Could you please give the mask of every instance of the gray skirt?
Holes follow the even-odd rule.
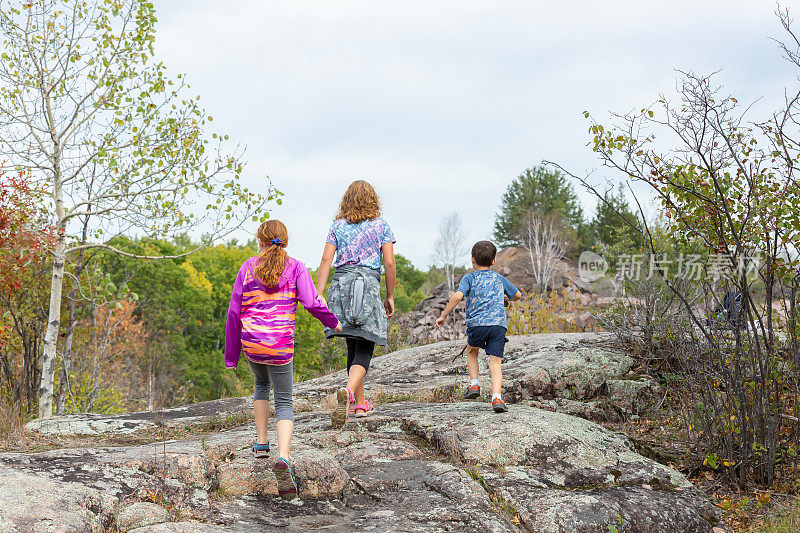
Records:
[[[373,342],[384,347],[387,341],[387,316],[380,295],[380,272],[370,268],[358,265],[344,265],[337,268],[327,293],[328,308],[337,316],[343,327],[342,332],[336,332],[330,328],[325,328],[326,338],[339,337],[359,338]]]

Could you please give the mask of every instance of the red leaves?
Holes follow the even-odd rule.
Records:
[[[34,190],[23,176],[9,176],[0,172],[0,291],[11,291],[21,289],[24,282],[26,270],[32,265],[42,260],[50,246],[57,240],[58,233],[55,229],[45,224],[40,210],[37,206],[43,196],[42,192]]]

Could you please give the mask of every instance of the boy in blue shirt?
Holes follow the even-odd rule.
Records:
[[[483,348],[489,357],[489,367],[491,376],[492,406],[496,413],[506,412],[507,408],[501,397],[502,374],[501,365],[504,355],[504,346],[507,341],[506,335],[507,327],[505,309],[506,301],[518,301],[522,296],[519,290],[505,278],[491,269],[494,264],[497,250],[494,244],[489,241],[479,241],[472,247],[471,258],[474,271],[463,276],[456,291],[436,322],[437,329],[443,325],[447,316],[466,295],[467,357],[467,364],[471,382],[470,386],[463,396],[464,400],[479,398],[480,390],[478,375],[478,351]]]

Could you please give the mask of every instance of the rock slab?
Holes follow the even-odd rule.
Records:
[[[433,403],[401,402],[380,405],[374,417],[351,420],[342,431],[331,430],[328,412],[298,413],[292,456],[301,499],[292,504],[279,501],[271,466],[277,454],[265,460],[253,458],[248,451],[256,432],[252,423],[202,438],[128,447],[53,451],[36,454],[0,454],[0,523],[5,531],[46,531],[56,518],[70,525],[70,531],[100,531],[115,519],[119,530],[140,532],[175,531],[308,531],[323,528],[327,531],[480,531],[557,533],[571,531],[607,531],[611,525],[627,532],[708,532],[721,524],[717,510],[680,473],[638,454],[626,437],[584,419],[523,405],[511,405],[508,413],[496,415],[486,402]],[[141,501],[156,492],[180,519],[174,523],[164,508]],[[31,504],[31,495],[42,492],[60,496]]]
[[[373,416],[352,420],[341,430],[331,429],[326,397],[345,381],[342,372],[295,385],[297,395],[310,411],[296,414],[292,459],[300,498],[290,503],[280,500],[271,467],[277,455],[275,450],[269,459],[254,459],[249,451],[255,437],[254,423],[246,423],[225,431],[208,432],[209,421],[233,418],[251,409],[251,398],[234,398],[164,411],[111,416],[87,415],[50,419],[33,426],[45,434],[98,434],[144,430],[149,439],[153,426],[181,427],[186,438],[131,446],[64,449],[32,454],[0,453],[0,532],[54,531],[97,532],[114,528],[138,533],[272,531],[463,531],[606,532],[613,528],[630,533],[713,532],[723,528],[717,509],[677,471],[638,454],[628,439],[591,421],[642,413],[661,394],[658,386],[650,377],[631,375],[632,359],[611,344],[607,335],[588,333],[512,337],[507,347],[504,392],[510,412],[496,415],[486,401],[453,402],[466,378],[465,362],[457,356],[464,342],[445,342],[405,350],[374,359],[367,392],[380,401]],[[200,435],[191,430],[198,424],[204,425]]]

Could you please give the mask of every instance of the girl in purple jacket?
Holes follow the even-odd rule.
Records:
[[[242,348],[255,376],[254,411],[258,439],[251,449],[256,457],[268,457],[270,448],[267,435],[270,383],[273,389],[279,457],[273,467],[278,484],[278,494],[285,499],[295,498],[297,491],[289,461],[289,452],[293,426],[292,394],[295,317],[298,301],[326,327],[342,330],[339,321],[320,297],[305,266],[285,252],[288,241],[287,228],[278,219],[262,223],[256,234],[259,247],[259,255],[246,260],[239,271],[233,288],[227,319],[224,359],[227,368],[237,367]]]

